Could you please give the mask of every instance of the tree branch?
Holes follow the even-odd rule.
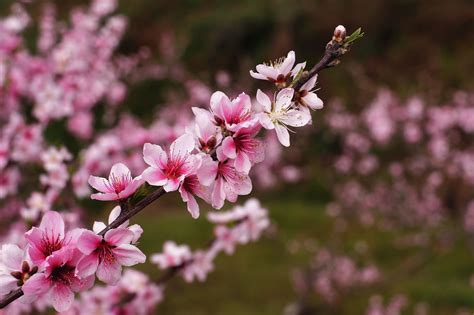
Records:
[[[295,82],[293,88],[297,91],[312,77],[317,74],[322,70],[336,65],[338,60],[337,58],[343,55],[347,50],[344,40],[339,40],[335,36],[327,45],[325,53],[321,59],[309,72],[305,72],[297,82]],[[97,234],[103,236],[110,230],[118,227],[137,214],[166,193],[166,192],[162,186],[149,194],[144,198],[135,204],[132,208],[123,210],[118,218],[108,225],[101,231]],[[19,288],[10,293],[0,300],[0,309],[2,309],[17,299],[24,295],[23,291]],[[158,281],[158,283],[163,283],[169,280],[181,270],[185,267],[184,263],[182,266],[178,266],[167,271]],[[210,155],[215,155],[215,150],[212,151]]]
[[[23,292],[20,287],[19,289],[15,290],[11,292],[2,299],[0,301],[0,309],[2,309],[17,299],[18,299],[25,294]]]

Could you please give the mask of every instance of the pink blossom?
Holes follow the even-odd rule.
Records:
[[[76,136],[81,139],[88,139],[92,136],[93,132],[93,115],[88,112],[82,111],[75,114],[69,118],[67,126],[68,130]]]
[[[201,282],[205,281],[208,273],[214,269],[213,260],[214,257],[208,252],[204,251],[196,251],[193,255],[192,260],[184,268],[182,272],[183,277],[186,282],[192,282],[196,279]]]
[[[2,199],[9,195],[15,194],[17,190],[18,185],[20,178],[20,174],[17,168],[15,168],[11,167],[4,170],[1,170],[0,177],[0,199]]]
[[[28,279],[38,271],[38,268],[32,264],[25,250],[22,249],[16,245],[12,244],[5,244],[1,246],[0,257],[0,295],[4,295],[24,284]]]
[[[216,237],[216,247],[220,249],[223,249],[229,255],[234,253],[235,249],[236,242],[236,238],[233,232],[233,230],[223,225],[217,225],[214,230],[214,234]]]
[[[235,159],[234,164],[236,171],[248,174],[252,165],[261,162],[264,158],[264,148],[262,142],[256,139],[255,138],[261,128],[260,124],[256,120],[254,123],[242,126],[231,136],[225,138],[222,143],[222,152],[228,159]]]
[[[195,107],[192,109],[195,115],[195,127],[194,132],[196,136],[199,150],[205,153],[211,152],[211,150],[215,149],[216,145],[220,143],[222,139],[222,135],[219,131],[219,129],[213,122],[212,114],[208,111],[200,108]]]
[[[95,286],[92,290],[85,292],[81,292],[80,299],[76,300],[73,307],[70,311],[62,315],[99,314],[128,314],[145,315],[155,313],[156,305],[163,300],[163,287],[157,285],[145,274],[136,270],[130,269],[125,269],[123,276],[115,286]]]
[[[198,175],[192,175],[185,177],[179,189],[179,191],[183,201],[187,203],[187,208],[189,212],[193,218],[198,219],[200,211],[199,206],[194,196],[195,195],[207,201],[210,199],[209,194],[209,189],[201,184],[197,176]]]
[[[152,263],[156,264],[162,269],[167,269],[167,268],[179,266],[188,261],[192,258],[191,251],[187,245],[181,245],[179,246],[175,243],[171,241],[164,242],[163,252],[159,254],[153,254],[150,259]]]
[[[235,169],[233,160],[224,160],[223,155],[219,149],[218,152],[218,156],[221,156],[219,162],[213,160],[209,157],[203,159],[202,164],[197,173],[200,182],[206,186],[213,184],[212,188],[211,197],[212,206],[217,209],[221,209],[226,199],[232,202],[237,200],[238,195],[246,195],[250,193],[252,189],[252,183],[248,175]]]
[[[219,126],[231,131],[235,131],[244,123],[248,122],[251,118],[251,102],[250,98],[246,93],[242,93],[236,98],[231,101],[228,96],[222,92],[218,91],[211,95],[210,105],[213,116],[214,123]]]
[[[294,51],[290,51],[287,55],[286,58],[282,58],[274,62],[267,64],[260,64],[256,66],[257,72],[250,70],[250,74],[253,78],[261,80],[267,80],[273,82],[277,84],[285,84],[290,75],[296,75],[299,71],[305,67],[306,63],[299,63],[293,70],[293,66],[295,62],[295,55]]]
[[[7,165],[9,158],[9,146],[8,142],[0,140],[0,170],[1,170]]]
[[[47,258],[55,252],[75,242],[78,236],[79,230],[73,230],[66,233],[64,221],[59,213],[52,211],[47,211],[44,216],[39,227],[34,227],[24,235],[28,242],[28,252],[34,264],[39,266],[43,264]]]
[[[96,234],[88,230],[83,231],[77,242],[77,247],[85,256],[79,262],[77,266],[78,273],[82,278],[90,276],[97,272],[97,277],[101,280],[109,284],[115,284],[119,281],[122,271],[122,266],[132,266],[146,261],[146,256],[135,246],[131,244],[134,238],[134,233],[126,228],[117,228],[108,231],[103,237]]]
[[[262,126],[266,129],[275,129],[278,138],[281,144],[287,147],[290,145],[290,141],[288,129],[288,126],[296,127],[300,127],[304,126],[310,122],[311,118],[310,112],[298,110],[292,107],[293,101],[294,90],[290,88],[283,89],[277,94],[275,102],[272,102],[268,96],[259,89],[257,93],[257,101],[264,107],[264,112],[259,114],[259,120]]]
[[[147,143],[144,145],[143,152],[144,160],[149,166],[142,174],[143,179],[153,186],[163,186],[166,192],[177,190],[186,177],[192,174],[196,167],[197,160],[191,153],[195,146],[195,142],[193,138],[190,134],[185,134],[177,139],[172,143],[168,154],[158,145]]]
[[[68,161],[72,159],[72,156],[65,147],[58,148],[52,147],[51,147],[41,155],[41,159],[43,163],[45,170],[49,171],[53,171],[61,167],[65,161]]]
[[[40,181],[43,185],[52,187],[58,189],[63,189],[65,186],[69,178],[69,174],[67,168],[64,164],[57,164],[54,169],[49,170],[46,174],[41,174],[40,177]]]
[[[26,282],[22,289],[26,297],[37,298],[40,296],[45,296],[53,306],[57,312],[62,312],[67,310],[72,306],[74,298],[74,292],[78,292],[82,290],[86,290],[93,286],[94,280],[93,276],[82,279],[77,276],[76,265],[82,255],[78,250],[71,247],[64,247],[46,258],[44,272],[35,274]]]
[[[317,79],[317,75],[312,76],[299,90],[297,94],[297,102],[302,105],[313,110],[322,109],[323,107],[323,101],[314,93],[314,89],[316,84]]]
[[[117,163],[112,166],[109,177],[108,179],[100,177],[92,176],[89,177],[89,184],[101,193],[91,194],[92,199],[108,201],[111,200],[118,200],[127,198],[135,193],[135,192],[143,183],[141,176],[132,178],[131,173],[127,166],[121,163]]]
[[[133,244],[137,243],[143,232],[143,230],[140,225],[136,224],[129,226],[129,222],[128,220],[119,226],[121,228],[128,228],[132,233],[133,231],[134,236],[131,243]],[[108,220],[108,224],[112,223],[120,216],[121,212],[121,206],[117,206],[112,209],[112,210],[109,215]],[[99,234],[100,232],[106,228],[106,224],[104,222],[96,221],[95,221],[93,225],[93,229],[94,233]]]

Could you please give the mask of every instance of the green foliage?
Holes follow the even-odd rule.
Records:
[[[336,307],[324,305],[314,294],[310,299],[313,308],[320,314],[330,315],[363,314],[372,295],[379,294],[388,299],[397,294],[407,295],[410,311],[417,302],[427,302],[430,306],[430,315],[454,314],[460,308],[474,309],[474,299],[469,281],[474,263],[474,257],[466,250],[468,246],[461,237],[462,233],[449,224],[443,228],[454,232],[455,238],[453,246],[446,247],[440,242],[429,248],[410,246],[401,249],[397,243],[401,233],[394,231],[383,231],[376,228],[367,228],[351,222],[343,233],[326,214],[322,204],[303,200],[285,192],[285,198],[270,195],[263,198],[263,204],[268,208],[278,233],[268,235],[258,242],[238,247],[234,256],[221,255],[215,262],[215,270],[205,283],[186,284],[179,278],[173,279],[166,291],[166,299],[159,307],[157,314],[190,314],[269,315],[282,314],[282,309],[297,298],[292,288],[290,272],[296,268],[306,268],[313,251],[300,250],[292,255],[288,251],[288,246],[293,240],[303,244],[309,242],[321,248],[339,249],[341,254],[357,258],[363,255],[367,261],[376,263],[382,270],[383,280],[372,286],[350,290]],[[211,226],[204,218],[205,210],[199,220],[193,220],[182,207],[176,208],[178,198],[169,196],[164,203],[146,211],[143,216],[136,218],[145,230],[140,246],[148,254],[161,250],[164,241],[170,239],[189,244],[195,249],[203,246],[212,235]],[[154,266],[147,264],[141,267],[156,277],[160,274]],[[361,254],[357,249],[361,243],[367,244],[367,253]]]

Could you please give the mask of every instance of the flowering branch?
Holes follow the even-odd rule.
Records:
[[[167,192],[179,191],[183,200],[188,203],[188,210],[195,219],[199,216],[199,207],[194,196],[200,197],[217,209],[221,208],[226,200],[235,202],[238,196],[250,194],[253,186],[248,175],[253,165],[263,160],[263,146],[261,140],[255,139],[261,128],[274,129],[281,144],[286,147],[290,146],[289,127],[303,127],[311,121],[310,109],[322,109],[322,102],[313,91],[319,71],[334,66],[339,62],[338,58],[347,52],[354,40],[362,36],[360,29],[346,39],[344,27],[338,25],[321,61],[308,72],[303,71],[306,63],[297,64],[294,68],[295,54],[291,51],[286,58],[275,63],[257,65],[257,72],[250,71],[252,77],[273,82],[280,91],[273,101],[262,91],[257,91],[257,101],[263,106],[263,112],[253,111],[250,96],[243,93],[231,101],[223,92],[215,92],[211,97],[209,110],[193,108],[195,116],[195,132],[188,131],[173,142],[167,152],[158,145],[146,143],[143,148],[143,158],[148,167],[141,175],[133,178],[128,167],[121,163],[116,163],[112,168],[108,179],[90,175],[89,184],[99,192],[91,195],[92,199],[118,202],[120,206],[112,211],[108,225],[96,221],[93,231],[78,229],[65,233],[64,222],[60,214],[50,211],[46,212],[39,228],[34,227],[25,234],[28,244],[28,253],[34,266],[41,266],[41,271],[34,274],[21,273],[21,282],[11,282],[12,288],[19,286],[0,301],[0,309],[24,295],[35,297],[48,293],[56,298],[50,301],[58,312],[65,311],[72,306],[74,292],[84,291],[92,286],[96,277],[108,284],[116,284],[120,278],[122,267],[145,262],[146,257],[135,245],[142,232],[139,226],[128,226],[128,220],[140,212]],[[186,279],[205,278],[202,270],[196,270],[192,266],[198,263],[208,263],[220,250],[233,251],[233,243],[220,245],[214,241],[210,243],[211,254],[199,253],[171,266],[158,282],[165,282],[183,269]],[[257,230],[253,232],[251,227],[235,230],[245,236],[234,236],[237,243],[246,243],[260,233],[259,224],[267,224],[265,220],[261,221],[261,214],[257,214],[256,220]],[[130,207],[131,197],[145,181],[150,185],[159,187]],[[18,271],[15,265],[11,274],[14,278]],[[221,226],[220,233],[228,234],[226,228]],[[21,251],[18,247],[8,250]]]
[[[296,91],[299,91],[301,87],[322,70],[328,68],[335,66],[340,63],[340,57],[348,52],[354,41],[360,38],[364,35],[360,28],[355,31],[348,37],[346,37],[346,30],[344,26],[340,25],[335,28],[333,37],[330,42],[326,45],[325,53],[321,59],[311,70],[307,72],[303,72],[302,76],[297,81],[293,83],[293,86]]]
[[[146,197],[141,200],[130,209],[121,212],[121,214],[111,223],[97,234],[103,236],[110,230],[118,227],[140,212],[144,209],[149,205],[165,194],[166,192],[162,186],[147,195]]]

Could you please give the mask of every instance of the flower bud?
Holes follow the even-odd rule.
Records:
[[[25,273],[29,273],[30,271],[30,267],[28,263],[29,262],[23,261],[22,264],[22,272]]]
[[[346,35],[346,30],[344,26],[342,25],[338,25],[335,29],[334,31],[333,40],[340,42],[341,41],[345,39]]]

